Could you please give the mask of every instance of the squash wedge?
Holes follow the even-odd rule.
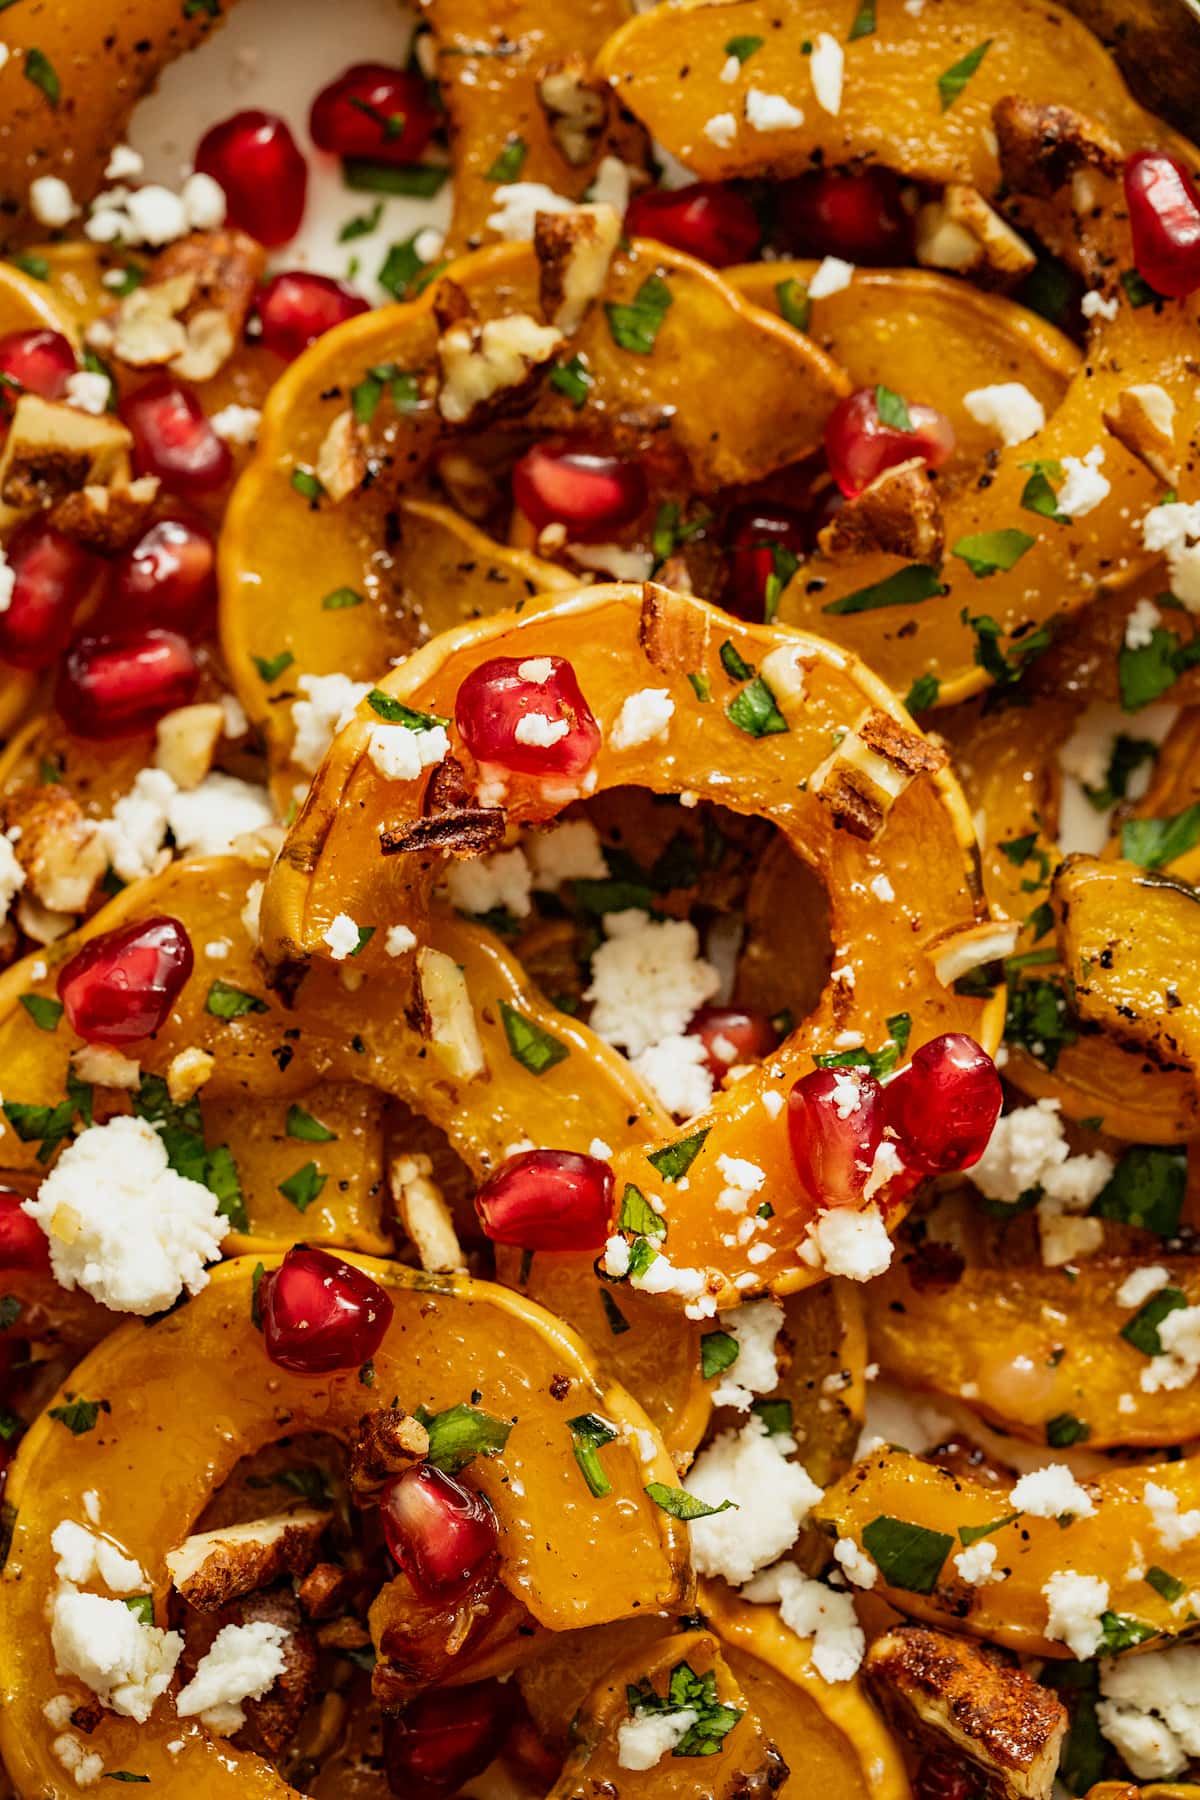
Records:
[[[103,1494],[103,1528],[145,1567],[161,1621],[169,1585],[164,1554],[181,1541],[239,1456],[297,1430],[316,1429],[348,1440],[369,1403],[355,1371],[327,1377],[295,1377],[267,1363],[251,1317],[254,1263],[244,1258],[219,1266],[203,1293],[155,1325],[129,1324],[114,1333],[71,1375],[72,1391],[109,1402],[92,1431],[77,1437],[45,1412],[24,1438],[8,1484],[13,1533],[2,1578],[6,1623],[0,1663],[6,1697],[0,1743],[17,1786],[29,1792],[63,1792],[43,1705],[66,1686],[81,1701],[88,1693],[54,1671],[44,1607],[55,1586],[50,1532],[62,1516],[86,1522],[85,1492]],[[478,1395],[475,1403],[514,1423],[506,1447],[496,1459],[478,1458],[471,1471],[500,1521],[501,1581],[540,1624],[555,1631],[687,1602],[686,1533],[641,1492],[648,1475],[671,1482],[675,1471],[662,1451],[649,1466],[622,1436],[604,1451],[612,1493],[594,1500],[574,1463],[566,1418],[594,1409],[632,1434],[650,1423],[624,1390],[599,1385],[581,1341],[558,1321],[507,1290],[461,1278],[433,1278],[369,1259],[361,1265],[389,1291],[397,1315],[375,1360],[378,1392],[435,1411]],[[170,1698],[163,1698],[144,1727],[106,1711],[88,1741],[109,1767],[146,1773],[164,1794],[285,1796],[293,1791],[268,1765],[177,1719]],[[562,1402],[548,1397],[556,1374],[570,1384]],[[605,1582],[589,1579],[602,1563]]]

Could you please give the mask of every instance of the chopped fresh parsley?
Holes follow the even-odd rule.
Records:
[[[569,1047],[508,1003],[502,1000],[499,1004],[501,1017],[510,1054],[527,1070],[536,1077],[542,1075],[569,1055]]]
[[[743,1715],[742,1710],[718,1700],[716,1670],[710,1670],[701,1677],[685,1662],[680,1662],[670,1673],[667,1695],[661,1697],[646,1679],[626,1687],[626,1697],[631,1716],[635,1718],[691,1711],[696,1717],[671,1753],[673,1757],[709,1756],[720,1752],[724,1740]]]
[[[338,233],[338,243],[345,243],[371,234],[377,229],[382,217],[384,203],[380,199],[368,213],[356,215],[345,222]]]
[[[1132,1648],[1157,1635],[1157,1628],[1132,1617],[1105,1610],[1101,1615],[1102,1636],[1097,1655],[1114,1655]]]
[[[364,603],[364,596],[352,587],[342,586],[331,591],[324,596],[321,603],[322,610],[340,610],[355,607]]]
[[[775,543],[770,546],[772,567],[765,584],[764,595],[764,622],[770,624],[775,621],[783,593],[800,566],[800,558],[790,549],[783,544]]]
[[[929,565],[913,564],[899,570],[880,581],[841,597],[823,606],[821,611],[831,615],[840,616],[893,607],[913,606],[948,592],[940,577],[939,570]]]
[[[367,702],[373,712],[388,723],[402,725],[411,730],[419,732],[446,725],[449,721],[444,717],[423,712],[409,708],[379,688],[372,688],[366,696]]]
[[[218,1199],[218,1210],[234,1231],[247,1232],[249,1224],[235,1158],[228,1145],[208,1147],[199,1100],[194,1097],[181,1106],[171,1102],[164,1078],[145,1074],[132,1102],[134,1113],[152,1124],[159,1135],[171,1170],[208,1187]]]
[[[64,1404],[48,1409],[48,1417],[64,1425],[74,1436],[84,1435],[95,1428],[101,1412],[111,1414],[111,1405],[107,1399],[92,1401],[68,1393]]]
[[[266,684],[273,683],[295,660],[293,652],[284,650],[272,657],[251,656],[261,680]]]
[[[751,1409],[761,1420],[770,1436],[782,1435],[790,1437],[793,1433],[793,1412],[791,1400],[778,1398],[764,1398],[753,1401]]]
[[[761,36],[744,35],[734,37],[728,40],[724,47],[726,55],[734,58],[742,65],[762,46],[764,40]]]
[[[720,646],[719,654],[722,667],[732,680],[740,682],[750,680],[755,673],[755,667],[744,660],[731,640],[726,639]]]
[[[1156,869],[1193,849],[1200,840],[1200,802],[1195,802],[1179,813],[1163,818],[1130,818],[1121,826],[1121,854],[1128,860],[1146,868]]]
[[[626,1184],[621,1203],[618,1219],[618,1230],[644,1238],[666,1237],[667,1229],[665,1221],[651,1206],[639,1189],[632,1184]]]
[[[301,1141],[319,1143],[336,1141],[337,1135],[297,1103],[293,1103],[288,1108],[285,1128],[287,1136]]]
[[[55,1032],[64,1010],[62,1002],[48,996],[33,994],[22,994],[20,998],[20,1002],[39,1029],[48,1032]]]
[[[153,1596],[148,1593],[123,1598],[124,1604],[140,1623],[146,1625],[154,1625],[154,1607]]]
[[[24,74],[27,80],[43,93],[52,107],[57,108],[61,97],[61,83],[56,70],[44,52],[34,46],[26,51],[24,63]]]
[[[795,278],[789,278],[775,284],[775,294],[780,313],[784,320],[796,329],[807,332],[811,319],[812,304],[807,284]]]
[[[890,1586],[921,1594],[931,1594],[935,1589],[939,1575],[954,1542],[950,1535],[881,1514],[866,1525],[862,1532],[863,1544],[878,1566],[885,1580]]]
[[[1135,712],[1154,701],[1170,688],[1184,671],[1200,661],[1200,636],[1184,644],[1175,632],[1155,626],[1149,643],[1137,648],[1131,648],[1123,643],[1118,653],[1118,678],[1122,708],[1125,712]]]
[[[254,1329],[262,1331],[262,1321],[260,1301],[260,1292],[261,1284],[265,1274],[265,1265],[259,1261],[252,1272],[251,1281],[251,1322]]]
[[[302,1215],[318,1197],[326,1184],[327,1176],[318,1170],[314,1162],[309,1161],[278,1185],[278,1190]]]
[[[1187,1584],[1159,1566],[1154,1565],[1147,1569],[1145,1581],[1170,1605],[1181,1599],[1187,1590]]]
[[[462,1403],[431,1416],[422,1407],[415,1415],[426,1428],[429,1440],[428,1460],[448,1474],[458,1473],[478,1455],[494,1457],[504,1450],[512,1428],[510,1424],[474,1406]]]
[[[708,1380],[732,1366],[740,1354],[738,1340],[732,1335],[723,1331],[714,1331],[701,1335],[701,1370],[703,1379]]]
[[[602,1497],[612,1492],[612,1485],[600,1461],[598,1452],[600,1448],[614,1441],[617,1435],[616,1429],[594,1413],[586,1413],[568,1421],[568,1428],[571,1434],[575,1459],[591,1494],[596,1497]]]
[[[669,1487],[660,1483],[655,1482],[647,1485],[644,1490],[647,1495],[661,1510],[682,1521],[687,1522],[716,1515],[735,1508],[733,1501],[725,1500],[713,1507],[682,1489]]]
[[[653,352],[659,331],[674,298],[665,280],[657,275],[650,275],[641,283],[631,303],[606,303],[605,310],[611,335],[618,347],[639,354],[649,354]]]
[[[394,363],[373,365],[362,379],[352,387],[350,394],[352,410],[357,421],[367,426],[372,422],[385,391],[389,391],[396,411],[403,415],[411,414],[418,409],[420,401],[419,377],[414,373],[402,370]],[[338,589],[338,593],[354,593],[355,589]]]
[[[709,1128],[704,1128],[657,1151],[648,1155],[647,1159],[664,1181],[675,1182],[688,1171],[708,1136]]]
[[[971,616],[964,607],[961,619],[974,631],[976,638],[974,661],[1000,686],[1012,686],[1020,681],[1030,660],[1048,647],[1051,640],[1050,627],[1044,626],[1017,640],[1010,640],[1010,650],[1006,653],[1000,646],[1002,630],[997,621],[988,615]],[[979,534],[985,536],[998,534]]]
[[[911,685],[905,700],[906,709],[913,714],[926,710],[935,705],[940,693],[940,681],[936,675],[928,672],[916,678]]]
[[[292,488],[305,499],[315,509],[325,491],[322,484],[314,471],[303,467],[298,467],[292,471],[290,480]]]
[[[1173,1312],[1188,1307],[1187,1295],[1177,1288],[1167,1286],[1151,1296],[1121,1330],[1120,1336],[1148,1358],[1164,1354],[1159,1328],[1163,1320]]]
[[[551,369],[548,380],[550,386],[567,397],[577,411],[583,407],[593,382],[593,377],[584,356],[577,354],[564,363],[557,364]]]
[[[993,40],[987,38],[937,77],[937,86],[941,109],[944,113],[953,105],[983,61]]]
[[[1131,267],[1121,271],[1119,278],[1129,304],[1135,309],[1151,304],[1161,302],[1162,298],[1138,272],[1135,268]]]
[[[688,679],[697,697],[703,704],[711,701],[711,683],[705,673],[697,671],[688,673]]]
[[[418,254],[415,245],[420,232],[390,246],[376,279],[398,302],[420,293],[443,265],[426,264]]]
[[[789,729],[787,722],[777,705],[774,694],[761,675],[754,677],[726,706],[726,715],[733,724],[748,735],[757,738],[780,733],[786,733]]]
[[[1076,1042],[1078,1037],[1074,1012],[1066,990],[1056,981],[1044,977],[1009,985],[1004,1036],[1007,1043],[1018,1045],[1050,1069],[1054,1068],[1063,1049]]]
[[[50,278],[50,264],[46,258],[27,252],[14,255],[9,259],[15,267],[31,278],[43,282],[48,282]]]
[[[429,198],[437,194],[450,176],[450,168],[444,165],[415,163],[398,165],[375,162],[369,159],[351,158],[343,161],[343,177],[346,187],[355,191]]]
[[[851,25],[848,37],[849,42],[874,33],[877,27],[876,10],[876,0],[862,0]]]
[[[889,1038],[877,1051],[870,1051],[864,1047],[832,1053],[815,1055],[813,1059],[817,1067],[826,1068],[863,1067],[878,1079],[891,1073],[906,1048],[911,1031],[911,1014],[901,1013],[887,1018]]]
[[[1090,1425],[1071,1413],[1062,1413],[1045,1422],[1045,1442],[1053,1448],[1064,1448],[1087,1441],[1090,1436]]]
[[[1103,787],[1095,788],[1084,785],[1084,792],[1091,805],[1098,810],[1107,811],[1119,800],[1127,796],[1130,779],[1136,771],[1146,763],[1154,760],[1158,753],[1158,746],[1154,741],[1138,739],[1120,732],[1114,740]]]
[[[1174,1236],[1179,1228],[1186,1185],[1186,1157],[1182,1150],[1169,1147],[1133,1145],[1123,1151],[1109,1181],[1099,1194],[1092,1209],[1094,1215],[1147,1229],[1164,1237]]]
[[[912,433],[914,429],[907,403],[903,396],[880,383],[875,386],[875,401],[877,414],[881,423],[903,433]]]
[[[958,1537],[964,1548],[968,1547],[1004,1527],[1016,1521],[1022,1515],[1014,1512],[986,1524],[974,1526],[962,1526],[958,1528]]]
[[[495,183],[512,183],[518,179],[527,155],[528,146],[520,136],[510,136],[485,173],[484,180]]]
[[[220,979],[216,979],[211,984],[205,1002],[205,1009],[210,1015],[225,1020],[233,1020],[252,1013],[264,1013],[269,1010],[267,1002],[260,997],[250,993]]]
[[[959,539],[952,547],[952,554],[965,562],[973,575],[982,579],[1000,571],[1009,571],[1036,542],[1036,537],[1017,528],[1003,528],[994,531],[971,534]]]

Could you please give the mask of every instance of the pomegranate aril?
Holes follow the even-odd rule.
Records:
[[[216,600],[216,553],[214,537],[206,525],[183,517],[157,520],[114,565],[108,592],[96,622],[99,630],[116,632],[161,627],[191,638],[212,618]]]
[[[704,1006],[694,1015],[687,1027],[687,1035],[699,1037],[705,1048],[707,1069],[719,1082],[732,1067],[761,1060],[778,1045],[779,1035],[767,1013],[761,1009],[718,1006]]]
[[[398,164],[413,162],[421,155],[439,120],[425,83],[417,73],[380,64],[367,63],[353,65],[318,94],[311,108],[309,126],[313,142],[321,149],[344,157]]]
[[[331,278],[301,271],[285,271],[272,278],[260,291],[256,305],[262,345],[289,362],[326,332],[349,319],[369,310],[367,302],[341,283]]]
[[[946,1173],[966,1169],[978,1161],[991,1137],[1002,1103],[1002,1086],[993,1061],[975,1040],[964,1034],[944,1034],[923,1045],[905,1068],[890,1082],[884,1092],[883,1121],[895,1133],[902,1158],[909,1167],[925,1173]]]
[[[647,483],[641,464],[614,456],[576,450],[554,445],[537,445],[526,453],[513,468],[512,483],[515,502],[528,519],[540,529],[552,523],[562,523],[575,538],[583,540],[604,535],[638,517],[647,503]]]
[[[44,669],[54,662],[70,638],[76,611],[91,583],[98,565],[86,551],[59,531],[35,518],[20,526],[8,543],[6,557],[14,579],[9,605],[0,615],[0,660],[27,669]]]
[[[0,336],[0,407],[5,415],[10,414],[20,393],[31,393],[50,401],[58,401],[65,394],[69,377],[78,370],[74,348],[64,335],[54,330],[43,328],[15,331]]]
[[[134,438],[135,462],[139,473],[157,475],[171,490],[184,495],[202,495],[220,487],[232,473],[232,457],[228,445],[219,437],[194,394],[163,373],[153,378],[122,401],[121,416]]]
[[[810,1199],[828,1207],[857,1205],[869,1177],[883,1133],[883,1089],[874,1076],[857,1068],[815,1070],[796,1082],[788,1097],[788,1128],[792,1158],[802,1186]]]
[[[734,509],[728,520],[731,548],[730,588],[725,597],[726,607],[737,616],[756,623],[766,618],[768,593],[773,576],[781,592],[793,567],[809,553],[816,538],[804,514],[794,508],[772,502],[748,502]],[[775,588],[771,586],[771,597],[777,599]]]
[[[545,1149],[523,1152],[509,1159],[479,1190],[474,1204],[484,1231],[492,1241],[536,1251],[583,1251],[600,1249],[608,1236],[614,1178],[609,1163],[581,1153]]]
[[[267,1357],[276,1365],[301,1374],[319,1374],[359,1367],[371,1359],[382,1343],[393,1318],[393,1303],[384,1289],[369,1276],[342,1259],[318,1249],[298,1244],[288,1251],[279,1267],[262,1277],[258,1300]]]
[[[579,776],[592,762],[600,745],[600,731],[569,661],[557,656],[523,658],[500,657],[482,663],[465,678],[456,699],[454,720],[466,746],[478,762],[533,776]]]
[[[213,126],[202,138],[194,158],[196,170],[215,179],[226,195],[228,225],[248,233],[268,248],[287,242],[299,229],[305,209],[308,170],[287,123],[276,114],[247,109]]]
[[[880,415],[880,395],[887,396],[884,403],[889,411],[898,415],[900,398],[884,388],[862,388],[840,401],[828,418],[823,439],[830,469],[843,494],[853,499],[885,469],[918,457],[937,469],[954,451],[955,436],[952,424],[939,410],[920,403],[900,402],[906,412],[910,428],[887,422]]]
[[[163,715],[193,700],[199,681],[199,668],[188,642],[175,632],[153,628],[139,632],[79,638],[71,646],[60,668],[54,702],[69,731],[86,740],[105,740],[129,736],[151,729]]]
[[[161,1028],[191,975],[194,961],[191,941],[183,924],[167,914],[137,921],[90,939],[62,968],[56,981],[70,1029],[89,1043],[121,1047],[152,1035]]]
[[[816,171],[782,183],[777,198],[777,234],[780,245],[794,255],[817,257],[834,255],[856,264],[895,265],[911,260],[912,220],[901,200],[902,183],[891,171],[875,169],[856,174]]]
[[[11,1271],[45,1272],[50,1269],[49,1240],[37,1222],[22,1211],[24,1196],[8,1190],[0,1189],[0,1274]]]
[[[976,1800],[976,1796],[984,1791],[981,1774],[962,1759],[933,1752],[923,1758],[918,1768],[913,1787],[913,1800]]]
[[[435,1689],[424,1694],[384,1721],[384,1767],[390,1791],[409,1800],[445,1800],[488,1766],[500,1750],[513,1716],[514,1702],[510,1689],[495,1680],[464,1687]]]
[[[1200,196],[1186,165],[1162,150],[1141,150],[1130,157],[1124,167],[1124,186],[1136,271],[1159,295],[1180,299],[1200,288]]]
[[[632,197],[625,215],[626,236],[651,238],[720,268],[751,259],[759,246],[762,231],[754,208],[738,189],[720,182],[700,182],[674,190],[648,189]]]
[[[388,1550],[423,1600],[450,1604],[493,1578],[498,1561],[498,1528],[494,1512],[485,1497],[426,1461],[411,1466],[387,1484],[380,1496],[380,1515]]]

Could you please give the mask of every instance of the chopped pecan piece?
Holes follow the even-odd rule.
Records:
[[[192,234],[167,248],[154,261],[147,281],[127,295],[111,318],[97,321],[88,338],[133,368],[166,366],[183,380],[210,380],[229,360],[241,338],[265,264],[265,251],[252,238],[233,230]]]
[[[417,952],[417,993],[415,1011],[420,1021],[418,1028],[428,1039],[436,1057],[452,1075],[463,1080],[473,1080],[485,1072],[487,1064],[463,970],[445,953],[423,945]]]
[[[95,825],[86,819],[81,808],[62,783],[18,787],[3,801],[2,814],[5,830],[18,829],[13,851],[26,874],[28,893],[50,912],[72,915],[84,911],[108,865],[108,853]]]
[[[361,1576],[340,1564],[321,1562],[315,1565],[301,1581],[296,1591],[301,1608],[313,1620],[327,1620],[344,1610],[353,1595],[361,1585]]]
[[[858,724],[857,731],[863,742],[898,769],[911,776],[924,772],[933,772],[945,767],[948,758],[945,750],[919,734],[909,730],[882,711],[874,711]]]
[[[1179,475],[1179,463],[1175,440],[1176,405],[1170,394],[1159,384],[1133,384],[1118,395],[1116,401],[1103,411],[1104,423],[1112,434],[1134,455],[1143,462],[1165,483],[1174,485]]]
[[[605,81],[589,77],[589,64],[582,55],[575,54],[561,61],[547,65],[540,74],[537,87],[538,97],[547,118],[554,141],[566,161],[573,167],[582,167],[590,161],[606,125],[610,101],[610,90]]]
[[[301,1573],[312,1564],[320,1537],[333,1517],[329,1509],[301,1508],[296,1511],[194,1534],[164,1558],[176,1589],[194,1608],[212,1612],[245,1594],[271,1583],[284,1573]]]
[[[352,1448],[349,1467],[349,1484],[353,1495],[360,1502],[370,1501],[390,1478],[426,1455],[429,1445],[426,1429],[417,1419],[397,1408],[385,1408],[364,1415],[360,1422],[358,1435]]]
[[[367,465],[363,429],[348,407],[334,418],[321,444],[316,461],[316,475],[326,493],[335,503],[345,500],[362,485],[367,475]]]
[[[449,809],[393,829],[385,829],[380,832],[380,846],[383,855],[436,851],[466,857],[484,856],[501,847],[505,832],[505,814],[502,808],[464,807]]]
[[[437,342],[438,355],[443,377],[437,401],[441,415],[449,424],[461,424],[501,408],[520,404],[543,365],[551,358],[563,340],[559,329],[541,324],[525,313],[517,313],[478,324],[464,318],[446,328]]]
[[[460,1271],[467,1267],[450,1210],[440,1189],[432,1179],[432,1161],[428,1155],[406,1153],[393,1158],[388,1165],[389,1185],[400,1221],[407,1236],[417,1249],[422,1269],[433,1271]]]
[[[539,295],[543,313],[553,326],[569,336],[578,328],[592,303],[602,291],[621,230],[621,221],[612,206],[581,207],[567,213],[538,213],[535,220],[534,247],[539,266]]]
[[[819,547],[829,558],[876,551],[924,563],[939,564],[944,551],[945,539],[939,496],[923,458],[913,458],[884,471],[854,498],[847,501],[818,536]]]
[[[653,668],[672,674],[702,667],[706,657],[708,642],[708,622],[699,616],[696,609],[677,604],[671,592],[664,587],[650,582],[643,584],[639,631],[639,642],[647,660]]]
[[[1019,96],[1006,96],[993,107],[993,124],[998,142],[999,160],[1007,187],[1020,193],[1051,196],[1069,184],[1079,168],[1092,168],[1108,176],[1116,175],[1125,157],[1121,145],[1096,122],[1068,107],[1033,102]]]
[[[235,1604],[236,1622],[242,1624],[263,1621],[280,1625],[289,1632],[281,1647],[284,1660],[284,1669],[263,1698],[245,1700],[246,1724],[238,1734],[238,1741],[273,1759],[281,1758],[293,1745],[298,1724],[316,1691],[318,1655],[313,1636],[303,1622],[294,1594],[284,1588],[247,1596]]]
[[[1010,285],[1029,273],[1036,264],[1036,256],[1028,244],[972,186],[954,183],[947,185],[940,199],[928,202],[919,209],[916,224],[916,259],[922,266],[944,269],[970,275],[993,286]]]
[[[938,770],[946,763],[946,752],[877,710],[866,714],[843,737],[832,753],[811,776],[809,787],[831,811],[837,824],[866,840],[875,837],[882,829],[894,803],[918,775]]]
[[[48,401],[26,392],[17,401],[0,458],[0,529],[6,528],[33,511],[46,508],[89,485],[128,485],[131,433],[112,415],[93,416],[69,405]]]
[[[103,555],[112,555],[128,547],[144,531],[161,485],[157,477],[146,475],[127,483],[114,482],[112,486],[89,484],[59,500],[50,510],[49,523],[85,548]]]

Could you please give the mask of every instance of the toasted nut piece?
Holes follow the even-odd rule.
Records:
[[[175,1588],[191,1606],[211,1612],[287,1573],[303,1573],[313,1564],[319,1539],[333,1517],[332,1510],[307,1507],[190,1536],[164,1557]]]
[[[857,836],[870,840],[882,830],[894,802],[919,773],[936,771],[946,763],[946,753],[880,712],[866,713],[811,776],[809,787],[831,811],[837,823]]]
[[[16,910],[17,922],[22,932],[35,942],[44,946],[57,942],[75,928],[78,922],[75,913],[59,912],[46,908],[25,892],[17,899]]]
[[[187,351],[188,334],[180,316],[192,298],[196,286],[194,274],[184,272],[167,279],[137,287],[125,297],[113,319],[100,321],[100,329],[89,332],[89,341],[98,338],[118,359],[130,367],[145,368],[165,365]]]
[[[322,1562],[316,1564],[301,1581],[297,1589],[297,1597],[304,1612],[311,1618],[319,1620],[329,1619],[345,1607],[350,1597],[361,1585],[361,1576],[337,1563]]]
[[[49,512],[49,523],[84,547],[103,555],[112,555],[128,547],[144,530],[152,507],[158,496],[160,485],[158,477],[146,474],[130,482],[104,486],[90,484],[60,500]]]
[[[95,416],[65,404],[45,400],[27,392],[18,399],[0,458],[0,529],[4,529],[35,510],[45,508],[88,485],[128,485],[131,433],[112,415]]]
[[[566,161],[573,167],[581,167],[590,162],[608,117],[610,89],[604,81],[588,78],[589,64],[583,56],[577,54],[545,67],[538,80],[537,93],[556,145]]]
[[[228,361],[240,339],[265,263],[265,251],[252,239],[238,232],[195,233],[166,249],[153,263],[148,281],[125,297],[113,317],[95,322],[88,339],[134,368],[166,366],[184,379],[202,381],[212,378]]]
[[[346,409],[333,420],[319,449],[315,471],[325,491],[334,502],[340,502],[358,489],[366,477],[367,465],[363,441],[363,432],[350,409]]]
[[[947,932],[930,942],[927,949],[939,981],[944,987],[952,988],[955,982],[971,970],[1011,955],[1015,948],[1021,926],[1015,922],[990,920],[964,926]]]
[[[28,880],[26,893],[52,912],[73,915],[84,910],[108,865],[107,851],[95,825],[86,819],[79,805],[62,784],[52,782],[38,787],[23,786],[7,796],[2,807],[5,829],[20,828],[13,847]]]
[[[418,1251],[422,1268],[432,1271],[461,1271],[467,1267],[455,1230],[451,1213],[439,1187],[431,1178],[432,1160],[425,1154],[404,1154],[391,1159],[388,1171],[389,1185],[403,1229]]]
[[[261,1700],[248,1699],[243,1703],[246,1717],[245,1740],[250,1748],[275,1759],[293,1746],[299,1723],[316,1692],[318,1655],[313,1635],[302,1620],[294,1595],[284,1588],[254,1593],[236,1602],[232,1610],[235,1622],[245,1625],[260,1620],[282,1626],[288,1633],[281,1646],[284,1662],[283,1671]]]
[[[999,160],[1006,186],[1019,193],[1051,196],[1067,185],[1081,168],[1092,168],[1108,176],[1116,175],[1124,159],[1123,147],[1096,122],[1070,108],[1054,105],[1041,105],[1018,96],[1006,96],[993,107],[993,125],[997,136]]]
[[[540,366],[550,359],[563,340],[560,330],[540,324],[527,314],[519,313],[477,324],[463,318],[443,331],[437,347],[443,377],[437,404],[442,415],[450,424],[462,424],[503,396],[512,401]]]
[[[349,1467],[349,1483],[353,1496],[360,1501],[371,1499],[391,1477],[427,1454],[429,1446],[428,1433],[418,1420],[397,1408],[388,1408],[364,1415],[359,1426],[359,1432],[351,1451]]]
[[[169,1096],[175,1105],[184,1105],[210,1080],[215,1068],[215,1055],[197,1046],[191,1046],[177,1054],[168,1065],[166,1079]]]
[[[1180,467],[1176,451],[1174,431],[1176,407],[1172,396],[1159,384],[1136,384],[1122,391],[1113,405],[1105,409],[1102,416],[1109,431],[1133,454],[1146,464],[1161,480],[1170,485],[1177,481]]]
[[[315,1636],[322,1647],[348,1650],[363,1648],[371,1641],[367,1628],[352,1616],[342,1616],[320,1625]]]
[[[155,767],[165,771],[180,789],[191,790],[200,785],[211,769],[216,747],[223,733],[225,721],[224,708],[217,702],[203,702],[179,708],[161,718],[156,729]]]
[[[443,952],[424,946],[417,951],[417,987],[416,1026],[429,1040],[436,1056],[452,1075],[464,1080],[475,1079],[486,1071],[486,1061],[464,975],[456,963]]]
[[[112,1048],[100,1045],[83,1044],[71,1054],[71,1066],[80,1080],[100,1086],[134,1091],[140,1086],[141,1071],[139,1062]]]
[[[567,213],[538,213],[535,218],[534,249],[539,265],[539,295],[543,313],[551,325],[569,336],[578,328],[592,303],[603,289],[611,259],[620,236],[621,221],[615,209],[604,205],[579,208]]]
[[[217,309],[208,308],[194,313],[187,323],[185,348],[171,359],[169,366],[172,372],[184,379],[199,382],[208,380],[215,376],[233,354],[237,341],[228,319]]]
[[[996,285],[1013,284],[1031,271],[1036,263],[1036,255],[1026,242],[972,186],[948,183],[940,200],[926,203],[919,210],[916,223],[916,260],[923,266],[973,274]]]
[[[466,514],[467,518],[482,521],[486,519],[499,498],[499,485],[494,474],[464,451],[446,450],[439,454],[435,464],[437,473],[456,509]]]
[[[873,550],[925,563],[940,563],[944,551],[945,535],[938,494],[923,458],[914,458],[883,471],[853,499],[849,499],[817,537],[820,548],[830,558]]]
[[[871,1686],[885,1713],[900,1731],[917,1742],[951,1748],[983,1771],[997,1800],[1050,1800],[1069,1715],[1057,1696],[983,1646],[918,1625],[902,1625],[879,1637],[868,1650],[864,1667]]]

